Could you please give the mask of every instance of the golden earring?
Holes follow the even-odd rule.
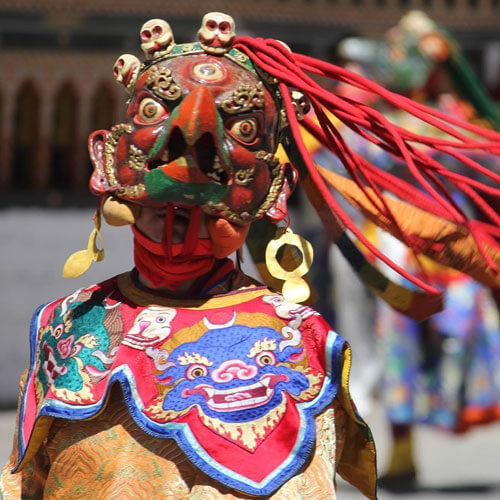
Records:
[[[268,244],[266,248],[265,258],[267,267],[271,275],[276,278],[285,281],[283,285],[282,292],[283,297],[288,301],[299,303],[306,301],[310,295],[310,290],[309,286],[302,276],[306,274],[312,265],[313,257],[313,250],[312,246],[305,238],[293,233],[290,228],[278,228],[276,235]],[[293,270],[286,270],[278,260],[277,256],[279,249],[285,245],[296,246],[302,255],[301,263],[297,263],[295,256],[291,258],[296,266]],[[286,246],[284,251],[286,254]]]
[[[102,206],[102,214],[107,223],[112,226],[133,225],[140,212],[140,206],[136,204],[122,200],[114,196],[109,196],[104,199]]]
[[[68,278],[74,278],[79,276],[86,272],[93,261],[102,261],[104,257],[103,239],[100,232],[101,224],[100,209],[98,209],[93,217],[94,223],[94,228],[89,237],[87,249],[78,251],[72,254],[67,260],[63,268],[62,276]],[[99,240],[99,247],[97,240]]]

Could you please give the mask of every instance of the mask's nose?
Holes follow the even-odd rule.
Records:
[[[188,95],[174,112],[170,120],[169,133],[166,146],[169,162],[173,161],[182,156],[188,156],[192,157],[200,170],[213,181],[227,183],[227,161],[223,139],[223,124],[210,91],[204,86],[200,86]]]
[[[145,175],[146,190],[152,198],[163,201],[177,203],[186,203],[194,205],[204,204],[208,202],[216,203],[222,199],[228,188],[230,167],[228,150],[224,143],[224,126],[211,93],[208,88],[202,85],[194,90],[173,110],[165,130],[161,132],[151,154],[157,157],[161,155],[161,160],[168,162],[158,166]]]
[[[164,158],[168,162],[145,174],[146,190],[152,198],[168,202],[182,202],[196,205],[209,202],[216,203],[224,196],[228,186],[230,168],[228,151],[224,143],[224,126],[211,93],[206,86],[200,86],[187,95],[178,107],[172,111],[167,128],[160,134],[153,150],[153,154]]]
[[[177,108],[177,116],[173,117],[171,127],[177,126],[182,132],[188,146],[193,146],[205,134],[210,134],[215,140],[218,136],[218,123],[220,120],[213,97],[208,89],[204,86],[200,86],[190,93]]]

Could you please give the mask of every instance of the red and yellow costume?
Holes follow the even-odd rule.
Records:
[[[334,478],[337,471],[372,498],[375,490],[375,454],[369,431],[352,407],[347,387],[350,354],[344,341],[310,308],[291,303],[224,264],[224,275],[209,281],[203,297],[179,300],[142,290],[133,273],[127,273],[39,308],[34,317],[31,331],[32,364],[23,378],[15,451],[1,478],[3,498],[162,498],[191,498],[198,493],[203,498],[241,498],[241,493],[276,498],[334,498]]]

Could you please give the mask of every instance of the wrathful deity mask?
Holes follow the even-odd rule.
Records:
[[[234,21],[224,14],[213,13],[205,15],[199,33],[200,43],[175,45],[168,23],[157,19],[149,21],[143,25],[141,32],[147,63],[143,65],[132,55],[120,55],[114,67],[115,77],[130,93],[125,123],[116,125],[109,131],[101,130],[93,133],[89,141],[90,155],[95,168],[90,182],[91,190],[98,195],[110,195],[145,206],[156,206],[168,203],[187,206],[200,206],[205,213],[239,224],[247,224],[269,213],[272,218],[287,213],[282,207],[294,181],[292,169],[288,164],[282,165],[274,155],[277,148],[280,125],[280,95],[276,88],[268,87],[245,54],[231,47],[234,36]],[[155,37],[162,42],[153,44]]]

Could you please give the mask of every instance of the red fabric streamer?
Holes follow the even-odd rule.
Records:
[[[331,215],[339,218],[345,226],[353,232],[371,252],[402,275],[425,290],[435,293],[434,289],[394,264],[369,242],[340,207],[317,171],[313,161],[302,140],[299,125],[301,125],[341,160],[347,172],[381,214],[391,220],[401,233],[400,238],[416,254],[421,247],[418,236],[404,234],[383,198],[382,191],[389,191],[403,200],[464,227],[470,232],[487,265],[496,272],[497,268],[484,250],[483,243],[500,245],[497,241],[500,217],[479,193],[484,193],[496,198],[500,198],[500,176],[466,155],[482,151],[500,155],[500,133],[467,123],[395,93],[360,75],[338,66],[307,56],[291,52],[278,40],[246,37],[237,37],[234,47],[248,55],[255,65],[277,79],[283,99],[291,133],[307,168],[308,174],[323,196]],[[349,84],[358,89],[377,95],[396,108],[401,109],[436,128],[449,137],[435,137],[416,134],[392,123],[380,112],[363,103],[336,94],[323,88],[310,74]],[[405,163],[414,180],[414,185],[380,169],[351,150],[326,113],[331,113],[345,125],[361,136]],[[492,223],[480,222],[469,218],[455,202],[447,188],[448,184],[465,194]],[[290,89],[297,89],[310,100],[319,122],[319,126],[307,117],[300,123],[295,114],[290,94]],[[481,174],[489,179],[488,185],[474,178],[450,170],[430,155],[438,151],[457,160],[472,174]]]

